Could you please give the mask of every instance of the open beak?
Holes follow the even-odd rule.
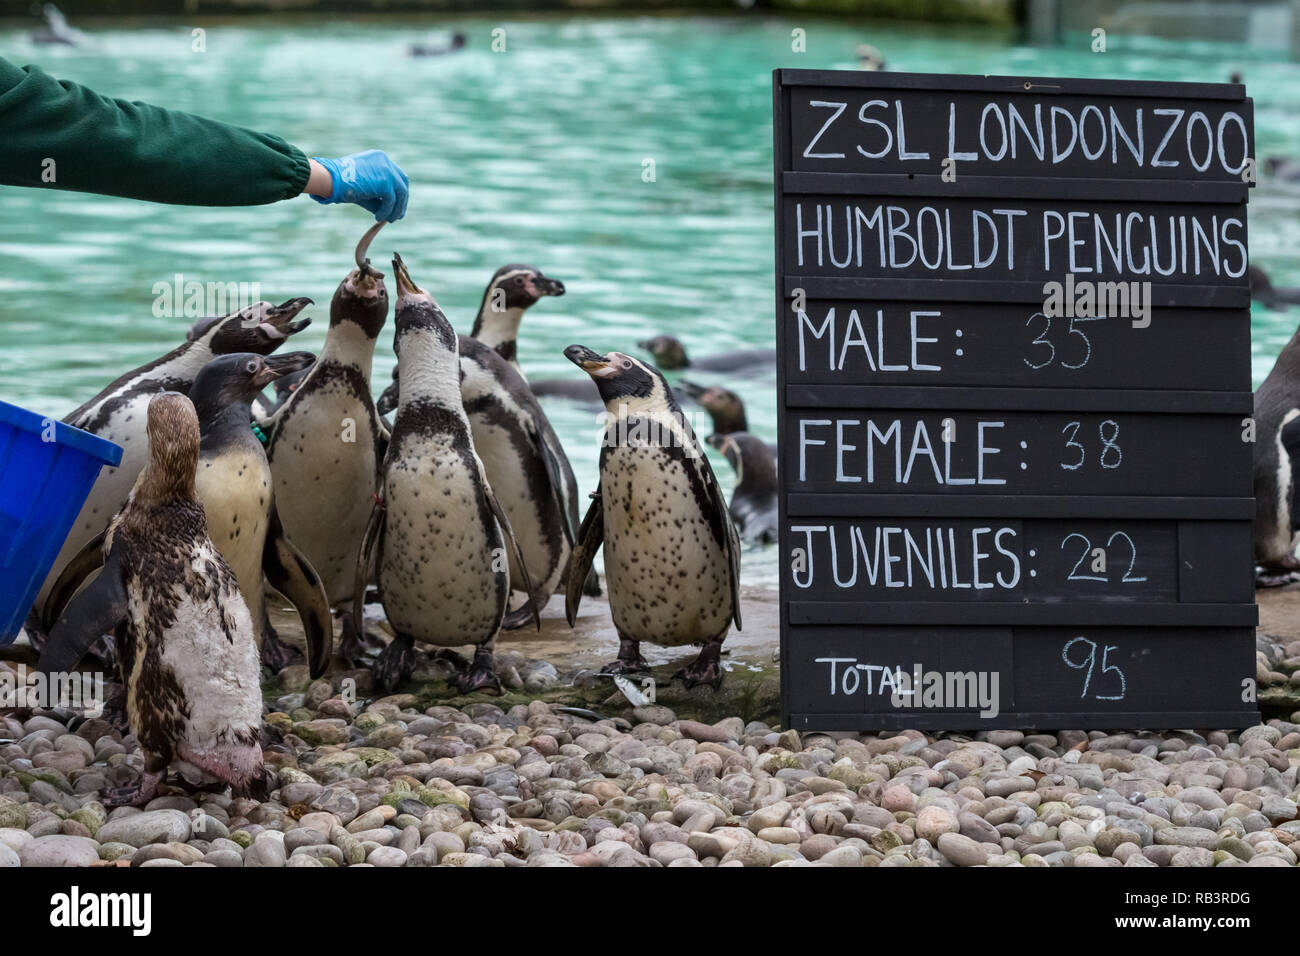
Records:
[[[264,367],[254,377],[254,382],[259,390],[282,376],[295,373],[311,366],[315,360],[315,355],[309,352],[294,352],[268,356],[264,361]]]
[[[427,294],[414,283],[404,262],[399,254],[395,253],[392,262],[400,298],[411,295],[423,295]]]
[[[571,345],[564,350],[564,354],[567,359],[594,378],[602,378],[613,374],[614,370],[609,361],[603,355],[581,345]]]
[[[301,331],[311,324],[310,317],[296,322],[293,320],[309,305],[314,304],[310,297],[296,297],[268,310],[261,326],[271,338],[286,338]]]

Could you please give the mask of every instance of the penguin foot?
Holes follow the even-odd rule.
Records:
[[[268,620],[264,626],[263,639],[261,649],[261,663],[270,670],[272,674],[277,674],[286,667],[304,660],[302,653],[295,648],[281,640]]]
[[[472,663],[464,656],[458,652],[449,648],[438,648],[431,654],[432,660],[448,662],[459,673],[468,670]]]
[[[165,771],[150,772],[146,771],[137,785],[124,787],[105,789],[100,792],[100,803],[107,808],[114,808],[122,806],[142,806],[154,799],[158,791],[158,785],[162,781]]]
[[[401,683],[411,677],[416,664],[416,652],[413,639],[408,635],[397,635],[387,647],[378,655],[372,668],[372,673],[376,686],[387,692],[391,692]]]
[[[710,685],[715,690],[721,685],[723,674],[720,664],[721,644],[711,643],[706,645],[694,661],[674,674],[674,679],[681,678],[687,690],[702,684]]]
[[[340,639],[336,647],[335,654],[350,666],[355,666],[368,651],[382,646],[365,631],[358,632],[353,622],[351,613],[346,612],[340,615]]]
[[[620,648],[618,658],[601,668],[599,676],[611,676],[632,673],[644,673],[650,670],[649,666],[639,651],[639,642],[627,639],[620,639]]]
[[[500,697],[503,692],[502,684],[494,669],[492,653],[483,648],[476,650],[473,662],[469,669],[456,679],[457,688],[463,694],[484,691]]]
[[[603,594],[598,573],[593,568],[589,573],[583,587],[583,595],[591,597],[599,597]]]
[[[1259,589],[1281,587],[1300,582],[1300,571],[1261,571],[1256,574],[1255,587]]]

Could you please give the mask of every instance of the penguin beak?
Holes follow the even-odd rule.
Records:
[[[578,345],[571,345],[564,350],[565,357],[584,371],[594,378],[604,378],[615,374],[615,370],[606,357],[588,348]]]
[[[680,385],[687,394],[693,399],[697,401],[709,390],[705,387],[685,380],[681,380]],[[643,348],[646,346],[642,343]]]
[[[254,375],[254,383],[259,390],[279,378],[302,370],[311,366],[315,360],[315,355],[309,352],[295,352],[269,356],[265,360],[264,368]]]
[[[273,338],[286,338],[303,330],[310,324],[311,320],[307,318],[297,322],[293,321],[298,314],[309,305],[313,304],[313,299],[306,297],[296,297],[268,310],[262,328]]]
[[[564,285],[561,281],[539,274],[533,278],[533,285],[539,295],[556,297],[564,295],[566,290]]]
[[[427,294],[414,283],[405,264],[399,254],[395,253],[392,263],[399,293],[399,297],[402,297]]]

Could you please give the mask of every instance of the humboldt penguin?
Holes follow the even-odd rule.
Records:
[[[566,594],[566,615],[573,625],[581,598],[579,583],[603,545],[611,614],[621,642],[618,659],[605,669],[614,673],[644,670],[648,667],[638,651],[641,640],[667,646],[704,645],[696,660],[676,674],[689,687],[704,683],[717,687],[721,681],[720,652],[732,622],[741,627],[739,596],[740,542],[716,477],[659,370],[618,351],[602,355],[577,344],[565,349],[566,357],[593,377],[605,402],[608,418],[600,455],[600,483],[580,529]]]
[[[492,649],[508,608],[511,587],[509,551],[525,575],[519,585],[531,595],[532,587],[506,514],[493,492],[476,451],[461,393],[457,335],[432,297],[414,283],[399,255],[392,263],[399,296],[396,306],[394,348],[399,360],[401,388],[394,424],[383,467],[382,498],[376,501],[356,569],[354,608],[358,608],[372,565],[381,601],[395,637],[373,666],[377,686],[389,691],[411,675],[415,662],[415,641],[442,647],[475,645],[473,664],[457,679],[462,692],[501,687],[493,666]],[[540,628],[535,601],[530,612]]]
[[[319,678],[328,668],[332,642],[330,606],[320,580],[308,560],[286,535],[278,511],[270,467],[262,444],[249,427],[252,400],[267,384],[310,367],[314,358],[310,353],[300,352],[262,358],[252,352],[218,357],[201,371],[190,391],[200,422],[201,441],[195,488],[205,511],[209,534],[236,574],[242,595],[259,630],[262,661],[275,673],[291,662],[295,652],[279,640],[267,617],[263,577],[295,606],[304,628],[310,676]]]
[[[651,354],[656,365],[662,370],[673,371],[687,368],[714,371],[751,371],[775,365],[775,349],[737,349],[729,352],[694,358],[688,356],[684,344],[677,338],[666,335],[660,335],[638,343],[638,346]]]
[[[486,288],[470,336],[497,352],[518,371],[517,350],[517,336],[524,312],[542,298],[549,296],[561,296],[566,292],[563,283],[544,275],[535,267],[518,264],[508,264],[498,269]]]
[[[735,392],[720,386],[702,386],[682,379],[681,385],[684,391],[705,409],[712,421],[713,433],[722,435],[748,431],[746,411],[743,401]]]
[[[742,540],[751,543],[775,543],[778,537],[778,489],[776,463],[771,453],[771,447],[756,436],[743,431],[724,434],[714,433],[705,439],[708,444],[722,452],[735,471],[737,482],[732,494],[729,510]]]
[[[1294,555],[1300,540],[1300,515],[1295,506],[1295,493],[1300,462],[1300,329],[1280,352],[1273,368],[1254,394],[1256,440],[1253,447],[1254,492],[1256,507],[1254,560],[1261,570],[1256,583],[1265,586],[1289,583],[1300,570],[1300,560]]]
[[[341,611],[340,655],[351,660],[361,656],[363,636],[353,630],[348,605],[352,597],[353,576],[362,538],[378,488],[379,464],[386,435],[370,393],[370,375],[376,340],[387,319],[388,297],[382,274],[371,267],[364,254],[382,222],[368,230],[355,252],[356,266],[338,286],[330,305],[330,324],[321,353],[307,376],[266,426],[269,438],[267,449],[280,519],[287,534],[320,577],[330,603]]]
[[[527,266],[507,265],[496,271],[484,294],[472,337],[458,336],[462,401],[470,422],[475,448],[485,466],[489,483],[508,514],[537,590],[532,596],[543,604],[562,584],[578,522],[578,494],[575,476],[557,435],[514,360],[516,337],[523,312],[544,295],[563,295],[564,285]],[[400,385],[400,364],[393,369],[393,381],[380,397],[376,408],[385,415],[397,407]],[[531,616],[526,593],[516,609],[508,614],[504,625],[508,630],[526,625]],[[600,595],[599,580],[593,571],[586,582],[587,594]],[[511,565],[511,581],[521,581],[520,569]]]
[[[203,507],[196,498],[195,478],[200,446],[199,420],[188,397],[166,391],[153,397],[146,408],[149,460],[105,536],[102,573],[73,600],[54,627],[37,666],[46,673],[71,671],[101,633],[114,631],[125,685],[128,721],[145,754],[144,775],[138,786],[107,791],[100,796],[106,806],[148,803],[172,764],[193,783],[215,778],[231,786],[235,796],[265,799],[271,776],[265,771],[259,741],[262,705],[256,631],[233,571],[207,534]]]
[[[312,299],[295,298],[276,306],[262,301],[224,317],[202,319],[192,327],[185,343],[160,358],[123,375],[97,395],[64,418],[65,422],[119,444],[124,450],[122,460],[116,468],[105,468],[92,488],[37,597],[36,613],[41,615],[51,587],[72,557],[104,529],[123,505],[148,456],[145,434],[148,404],[155,394],[167,390],[186,394],[198,373],[216,355],[246,352],[267,355],[310,324],[310,319],[295,319]]]
[[[196,377],[190,393],[200,421],[201,446],[196,478],[196,494],[205,511],[208,533],[236,575],[243,597],[258,627],[262,661],[275,673],[291,662],[294,651],[279,640],[267,618],[263,576],[295,605],[304,626],[311,676],[320,677],[328,666],[332,633],[329,606],[319,580],[308,561],[285,536],[276,509],[269,466],[261,443],[249,427],[252,397],[276,377],[309,366],[315,356],[300,351],[265,358],[252,352],[215,357]],[[68,564],[51,589],[42,623],[47,631],[87,575],[100,567],[103,555],[103,533],[90,541]]]
[[[523,591],[519,605],[507,615],[504,625],[508,630],[526,625],[531,617],[530,602],[542,607],[561,586],[571,557],[578,521],[577,484],[571,467],[553,428],[521,375],[499,354],[475,339],[459,336],[458,341],[462,404],[470,425],[475,450],[483,464],[490,487],[507,514],[535,589],[522,589],[523,573],[511,555],[510,577],[516,591]]]

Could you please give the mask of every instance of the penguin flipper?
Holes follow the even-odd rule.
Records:
[[[571,548],[574,547],[577,537],[574,518],[576,509],[570,509],[566,498],[563,465],[563,451],[559,447],[553,431],[538,428],[534,435],[540,449],[547,474],[558,503],[562,518],[562,529]]]
[[[41,628],[49,634],[65,608],[85,579],[104,565],[103,545],[107,534],[106,528],[85,544],[63,568],[49,593],[41,615]]]
[[[571,628],[574,626],[583,593],[583,587],[589,574],[597,552],[603,544],[604,536],[603,508],[600,492],[592,493],[591,503],[579,529],[570,560],[566,585],[566,617]]]
[[[733,613],[732,618],[738,630],[742,629],[740,605],[740,574],[741,540],[724,494],[706,457],[702,453],[698,460],[704,472],[703,477],[711,504],[719,516],[724,528],[724,548],[728,562],[731,595],[733,603]]]
[[[262,570],[269,582],[294,605],[303,624],[310,675],[313,679],[321,676],[328,667],[332,655],[333,635],[329,602],[320,579],[305,556],[286,536],[273,500],[262,560]]]
[[[102,570],[92,583],[76,595],[51,629],[37,666],[42,673],[65,672],[73,670],[91,647],[103,634],[113,632],[128,613],[128,600],[123,580],[123,570],[120,552],[115,548],[104,557]]]
[[[485,498],[499,525],[506,542],[514,552],[522,579],[523,589],[528,596],[528,603],[538,631],[541,631],[540,611],[532,580],[525,563],[523,554],[506,514],[488,483],[480,460],[479,469]]]
[[[373,562],[376,543],[382,534],[386,517],[386,508],[384,502],[385,486],[381,483],[379,490],[376,494],[371,514],[363,534],[359,550],[354,579],[352,610],[354,628],[357,635],[364,637],[364,609],[365,595]]]

